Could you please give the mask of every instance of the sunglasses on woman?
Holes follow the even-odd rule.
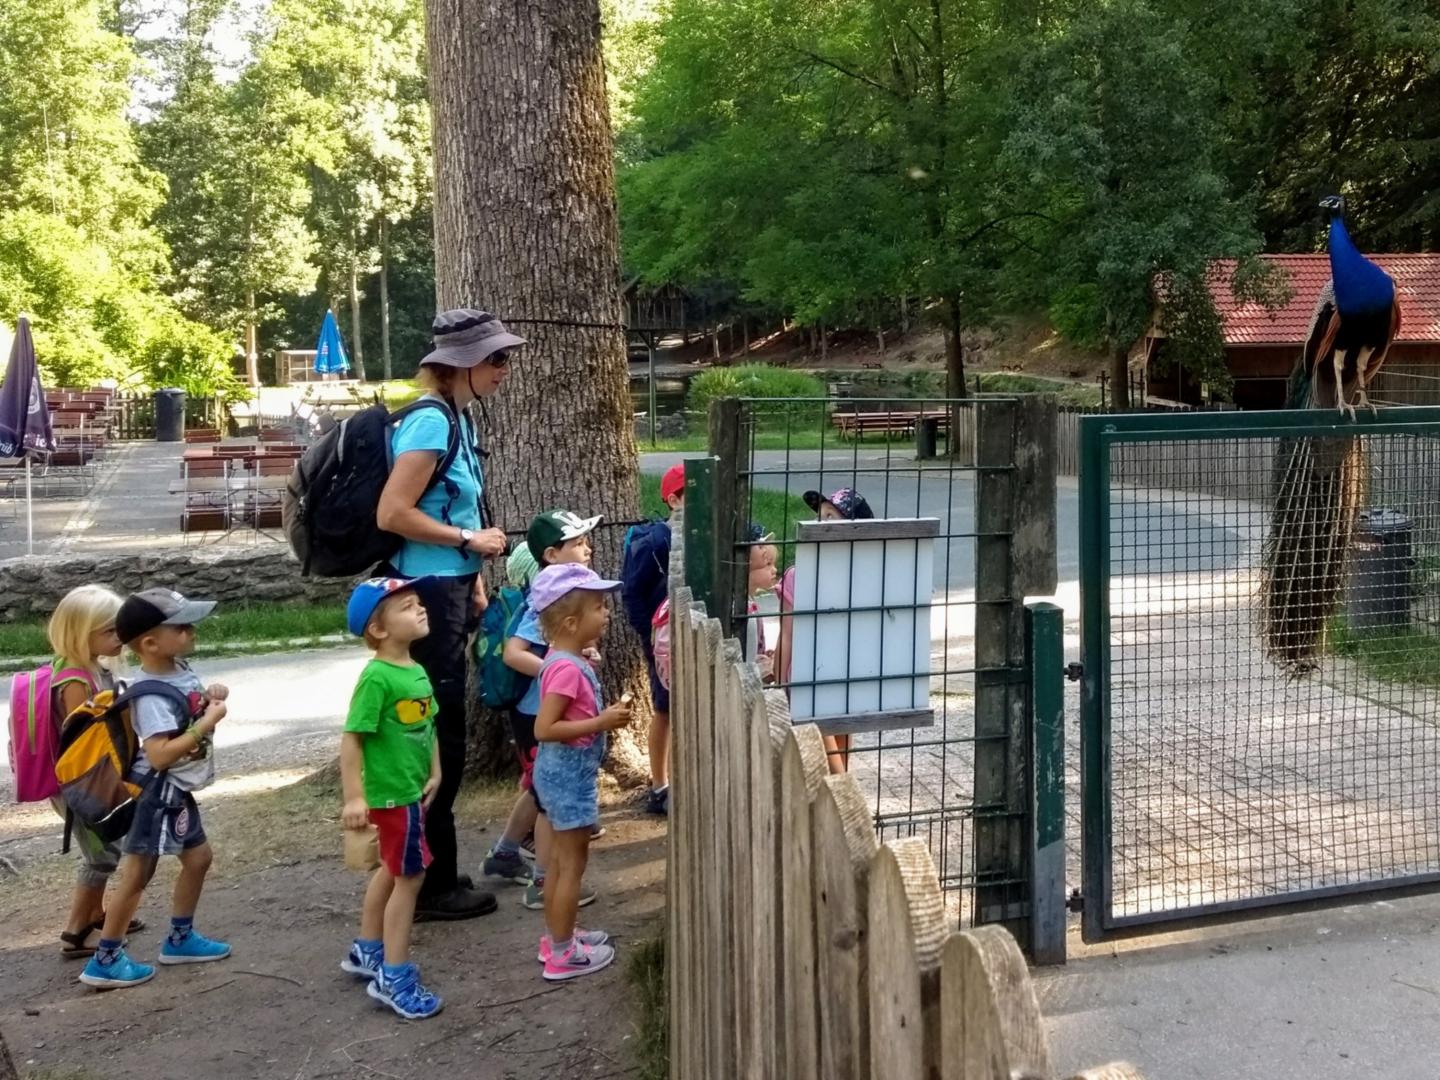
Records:
[[[486,358],[485,362],[496,368],[503,368],[508,365],[510,358],[509,353],[504,350],[498,350]]]

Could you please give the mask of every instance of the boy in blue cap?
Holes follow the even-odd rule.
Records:
[[[367,993],[406,1019],[425,1019],[440,1012],[444,1001],[421,984],[418,967],[409,959],[410,937],[416,902],[431,857],[424,831],[424,813],[440,782],[440,762],[434,724],[436,708],[432,685],[424,669],[410,656],[411,645],[429,634],[428,615],[419,595],[431,579],[377,578],[357,584],[348,604],[347,620],[350,633],[363,637],[375,653],[357,682],[342,737],[341,758],[344,828],[376,827],[380,864],[369,881],[362,908],[360,933],[340,967],[367,980]]]

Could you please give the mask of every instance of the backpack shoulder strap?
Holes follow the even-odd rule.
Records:
[[[51,685],[53,689],[70,682],[83,681],[89,686],[92,692],[98,689],[97,683],[89,671],[79,667],[61,668],[58,664],[52,665],[52,673]]]
[[[391,414],[390,426],[394,427],[411,415],[425,409],[435,409],[441,411],[446,418],[449,426],[449,434],[446,451],[438,461],[436,468],[422,494],[427,493],[434,488],[449,471],[458,455],[460,447],[460,425],[454,409],[446,403],[431,397],[422,397]]]
[[[189,711],[189,697],[177,688],[158,679],[142,679],[131,684],[113,699],[108,711],[112,714],[117,714],[136,700],[148,696],[166,697],[183,711]],[[185,729],[178,727],[177,731]]]

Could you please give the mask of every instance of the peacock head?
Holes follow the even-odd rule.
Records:
[[[1328,220],[1344,216],[1346,205],[1345,199],[1343,195],[1336,194],[1327,196],[1320,201],[1319,206],[1325,213]]]

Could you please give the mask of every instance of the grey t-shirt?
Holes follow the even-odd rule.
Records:
[[[137,778],[148,776],[153,770],[143,750],[143,742],[150,737],[184,730],[192,721],[192,717],[184,715],[177,703],[158,695],[146,695],[136,700],[131,709],[132,720],[142,747],[133,772]],[[214,779],[214,756],[212,747],[201,760],[176,762],[167,772],[168,779],[182,789],[194,791],[209,785]],[[180,670],[170,675],[154,675],[143,671],[130,683],[132,687],[140,682],[151,680],[166,683],[190,696],[193,710],[197,709],[205,689],[198,676],[187,666],[177,661]]]

